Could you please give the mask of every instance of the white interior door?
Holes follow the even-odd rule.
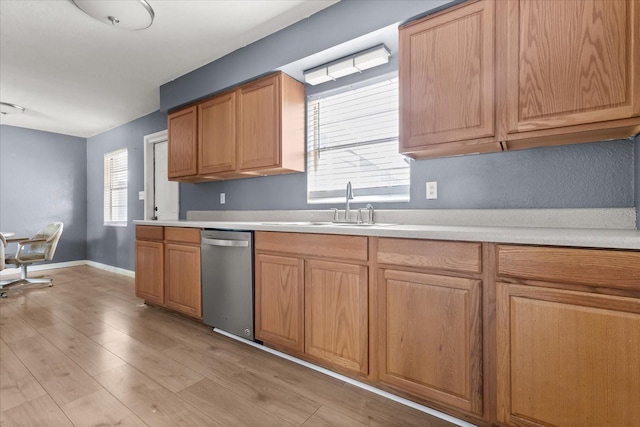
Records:
[[[154,219],[161,220],[177,220],[179,216],[179,183],[168,180],[168,141],[153,143],[153,162],[154,166],[153,185],[153,191]]]

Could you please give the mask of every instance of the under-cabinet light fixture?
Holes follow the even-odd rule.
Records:
[[[306,71],[304,73],[305,82],[311,85],[316,85],[368,69],[385,64],[389,62],[390,52],[383,44],[369,49]]]
[[[153,22],[155,15],[154,10],[146,0],[69,0],[76,6],[86,14],[93,18],[110,26],[121,29],[132,30],[142,30],[150,27]]]

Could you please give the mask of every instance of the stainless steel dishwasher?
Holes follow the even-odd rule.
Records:
[[[253,231],[233,231],[213,230],[209,229],[201,231],[201,260],[203,323],[250,340],[254,341],[254,285],[253,262]]]

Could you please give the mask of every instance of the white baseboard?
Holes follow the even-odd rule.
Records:
[[[131,277],[135,277],[135,272],[130,270],[120,268],[104,264],[89,260],[75,260],[77,261],[72,261],[56,263],[34,265],[28,267],[28,271],[30,272],[55,269],[86,265],[108,271]],[[4,276],[20,274],[20,268],[11,268],[0,271],[0,277]]]
[[[116,273],[124,275],[130,277],[135,277],[135,271],[133,271],[104,264],[89,260],[84,260],[85,264],[89,266]]]

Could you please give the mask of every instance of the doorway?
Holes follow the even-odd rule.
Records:
[[[144,180],[144,220],[178,220],[179,214],[179,183],[168,180],[168,143],[167,130],[144,136],[144,154],[145,160],[144,167],[145,171]]]

